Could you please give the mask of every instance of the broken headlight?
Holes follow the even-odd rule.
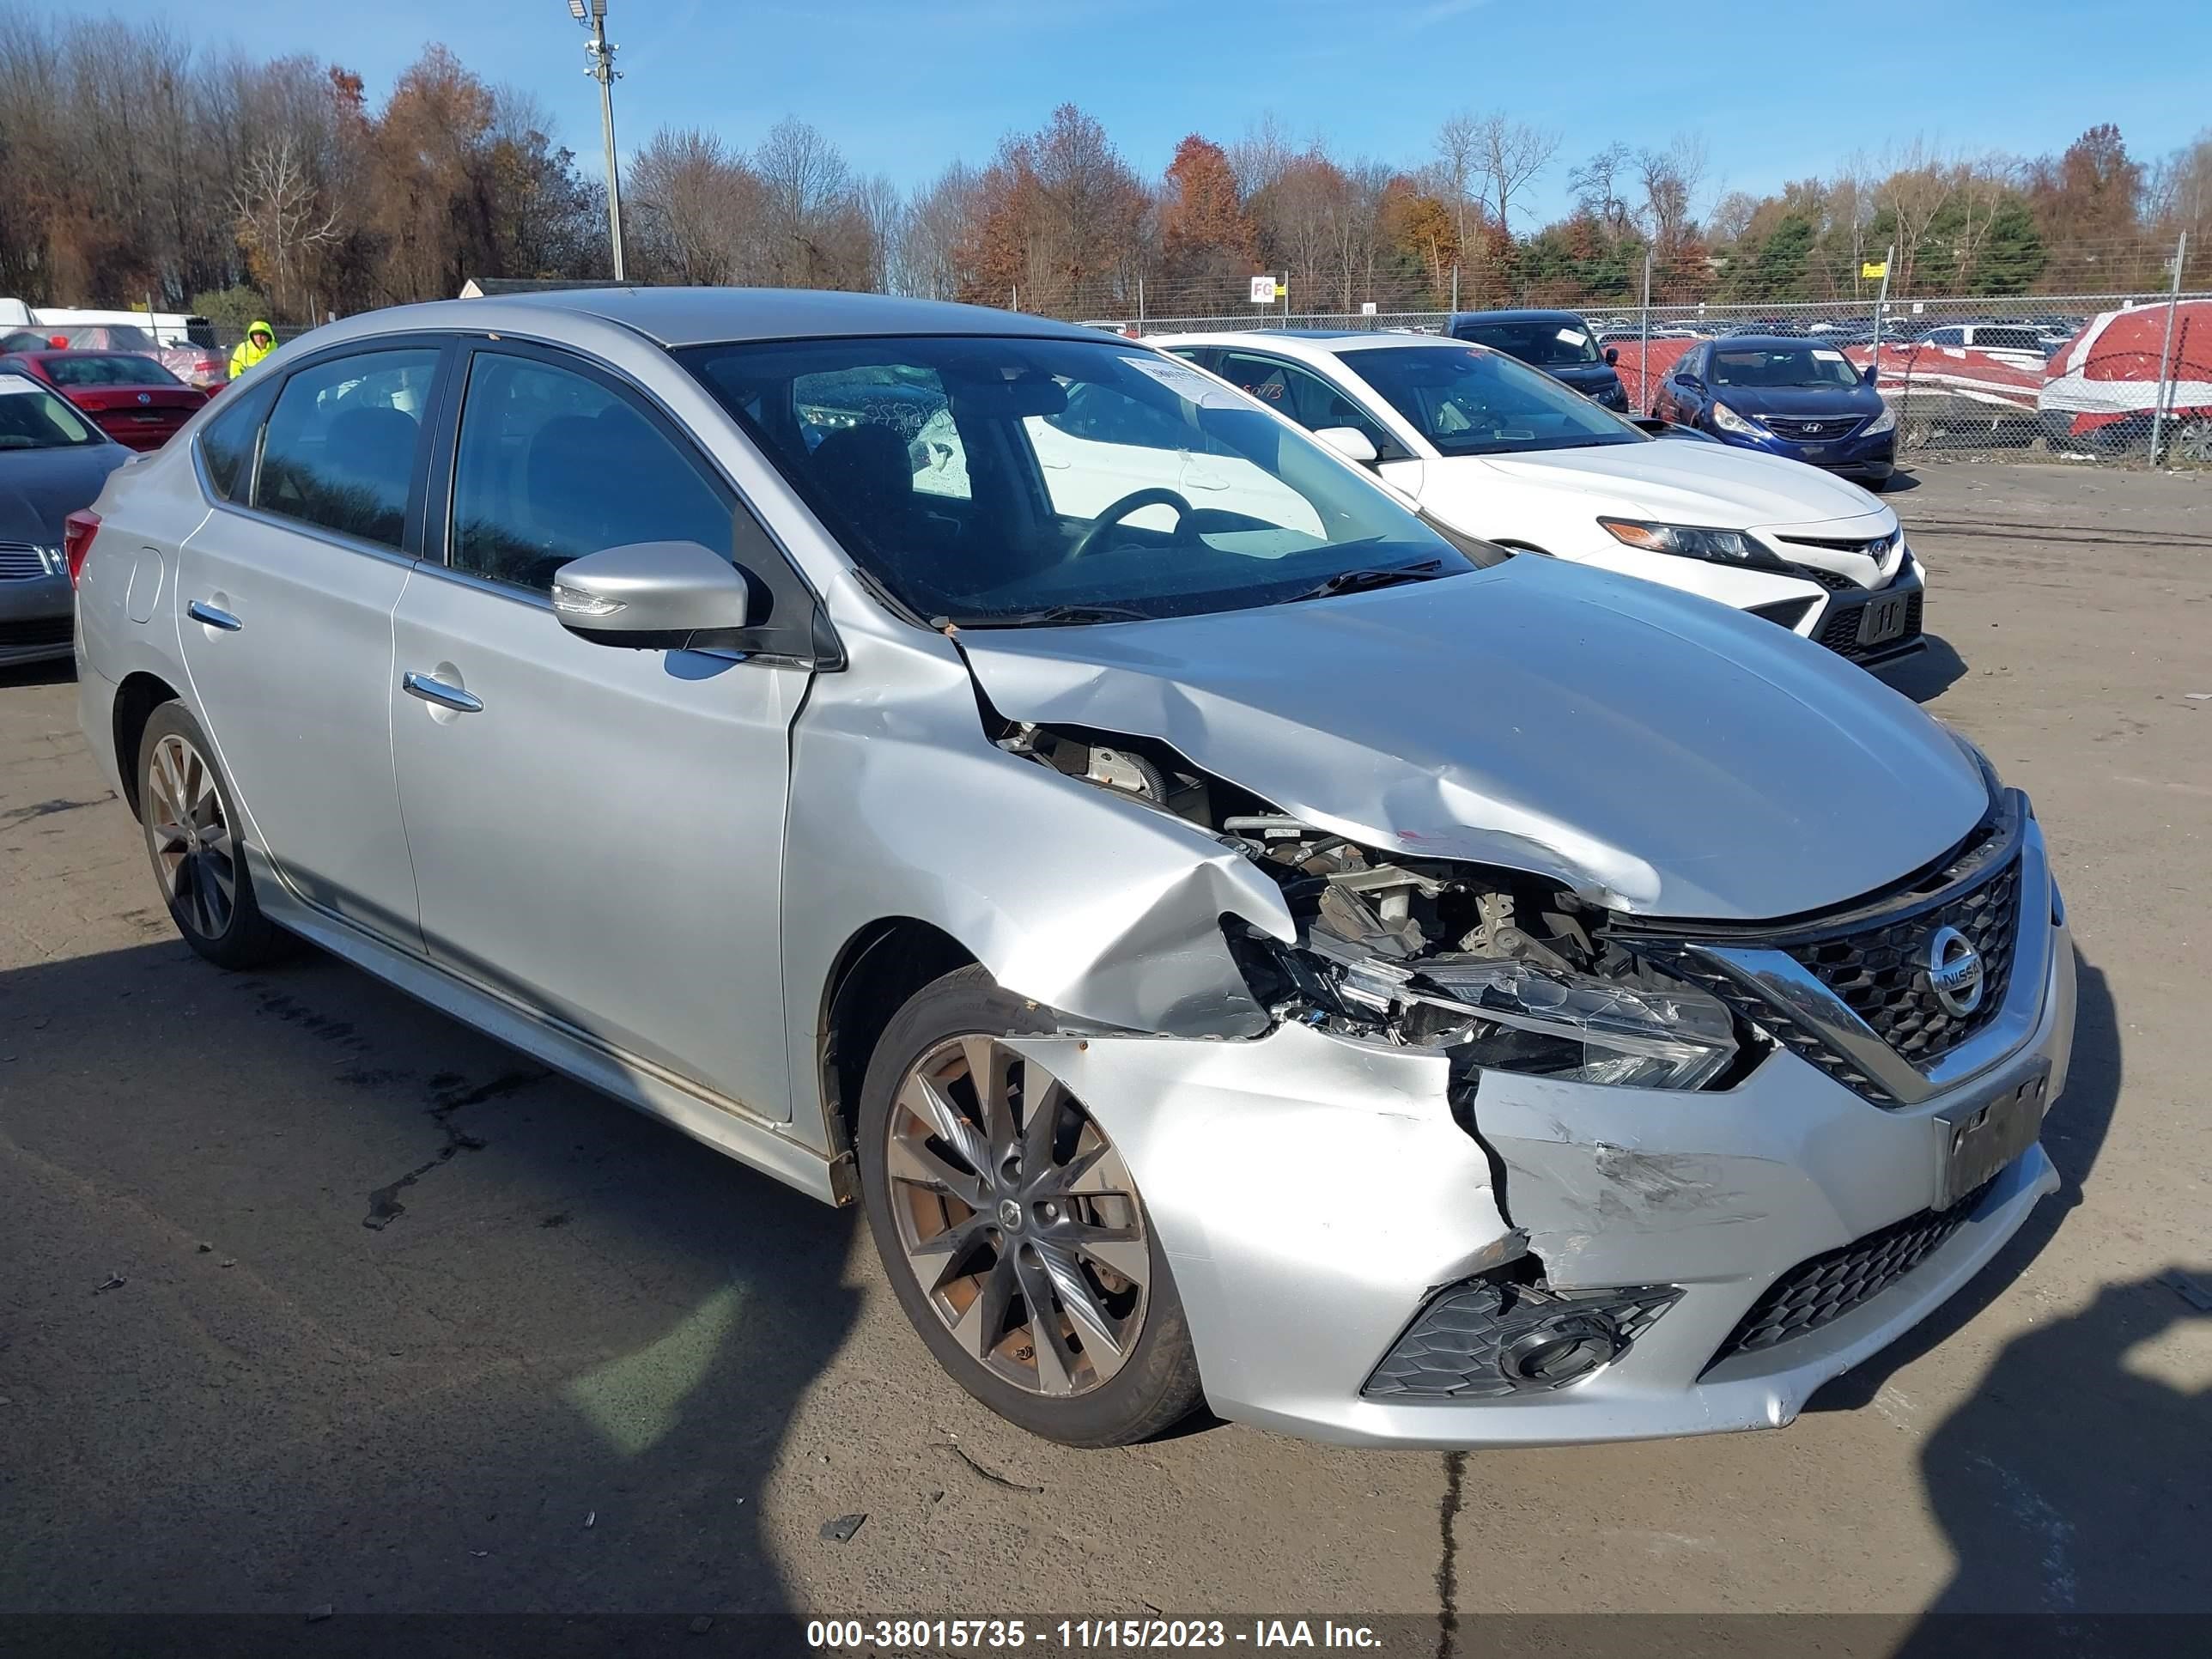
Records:
[[[1349,962],[1328,953],[1285,950],[1280,958],[1302,992],[1352,1030],[1370,1029],[1408,1045],[1445,1050],[1478,1068],[1531,1073],[1574,1081],[1662,1089],[1698,1089],[1721,1073],[1738,1053],[1733,1019],[1719,1000],[1692,986],[1612,980],[1519,959],[1455,958],[1401,963],[1371,957]]]

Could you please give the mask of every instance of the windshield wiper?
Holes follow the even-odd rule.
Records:
[[[1386,568],[1356,568],[1339,573],[1314,587],[1291,596],[1285,603],[1331,597],[1431,579],[1441,570],[1443,560],[1431,559],[1403,565]]]
[[[1061,604],[1031,611],[969,617],[945,616],[931,618],[931,625],[941,629],[948,625],[961,628],[1025,627],[1157,619],[1154,613],[1119,605],[1092,604]]]

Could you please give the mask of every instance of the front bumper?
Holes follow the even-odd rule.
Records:
[[[1343,1039],[1290,1024],[1253,1043],[1089,1036],[1016,1041],[1075,1090],[1124,1153],[1175,1274],[1212,1407],[1221,1415],[1346,1444],[1450,1448],[1629,1440],[1787,1425],[1817,1387],[1893,1341],[1959,1290],[2004,1245],[2057,1176],[2039,1145],[2014,1160],[1978,1194],[1964,1222],[1901,1277],[1828,1324],[1765,1348],[1715,1360],[1767,1287],[1801,1264],[1929,1209],[1937,1201],[1944,1112],[2050,1070],[2049,1100],[2063,1089],[2074,1026],[2074,958],[2039,853],[2021,920],[2045,931],[2040,969],[2019,992],[2027,1014],[2008,1053],[1911,1107],[1880,1109],[1786,1049],[1728,1091],[1684,1093],[1596,1086],[1490,1072],[1460,1093],[1476,1133],[1457,1122],[1447,1062],[1440,1054]],[[1496,1268],[1526,1247],[1553,1290],[1678,1286],[1680,1297],[1607,1367],[1557,1390],[1480,1400],[1369,1398],[1362,1387],[1436,1291]]]
[[[1895,467],[1895,429],[1873,435],[1860,435],[1824,442],[1798,441],[1765,433],[1755,437],[1704,427],[1709,434],[1733,446],[1794,459],[1828,471],[1879,482],[1892,477]]]
[[[73,647],[73,592],[66,576],[40,576],[25,580],[0,580],[0,665],[39,661],[70,656]]]

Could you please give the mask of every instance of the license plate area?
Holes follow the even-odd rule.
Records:
[[[1936,1209],[1948,1209],[1984,1184],[2035,1143],[2048,1101],[2051,1069],[2048,1061],[2039,1061],[2028,1073],[2010,1078],[1999,1091],[1935,1115],[1941,1146]]]
[[[1862,646],[1874,646],[1902,637],[1906,623],[1908,595],[1899,593],[1878,598],[1869,602],[1862,611],[1857,640]]]

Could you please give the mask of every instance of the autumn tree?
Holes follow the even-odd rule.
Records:
[[[1243,204],[1227,154],[1220,146],[1194,133],[1180,142],[1167,172],[1160,198],[1159,222],[1164,276],[1170,280],[1218,278],[1250,274],[1257,261],[1257,231]]]
[[[1070,313],[1127,301],[1142,268],[1142,232],[1150,204],[1148,194],[1097,120],[1073,105],[1061,105],[1042,131],[1008,137],[978,183],[978,212],[961,257],[963,297],[1004,305],[1025,289],[1024,308]]]

